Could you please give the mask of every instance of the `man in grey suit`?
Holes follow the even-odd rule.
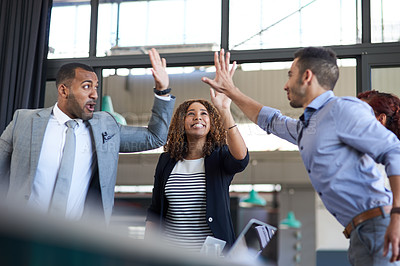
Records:
[[[169,80],[166,70],[166,62],[164,58],[161,59],[157,51],[153,48],[149,53],[155,84],[155,96],[152,114],[147,128],[120,125],[108,112],[94,112],[97,96],[98,79],[92,68],[86,65],[77,63],[67,64],[61,67],[57,75],[56,84],[58,91],[58,102],[52,107],[44,109],[30,110],[17,110],[12,120],[0,137],[0,202],[21,203],[25,206],[47,213],[51,208],[53,195],[65,143],[67,127],[66,122],[71,119],[78,123],[74,130],[76,140],[72,176],[67,193],[65,212],[65,218],[69,220],[79,220],[86,216],[90,217],[94,214],[101,216],[104,222],[109,223],[114,202],[114,190],[116,179],[119,152],[137,152],[156,148],[165,144],[166,139],[176,97],[169,95]]]

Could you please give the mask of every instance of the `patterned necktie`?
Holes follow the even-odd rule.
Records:
[[[70,120],[66,122],[67,128],[65,142],[61,161],[60,166],[54,188],[50,211],[52,213],[65,215],[68,197],[71,183],[75,157],[75,147],[76,145],[74,129],[77,124],[76,120]]]

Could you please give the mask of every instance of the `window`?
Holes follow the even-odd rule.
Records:
[[[371,71],[371,83],[372,83],[371,87],[373,90],[377,90],[381,92],[390,93],[397,95],[395,96],[400,96],[400,66],[398,67],[376,68],[372,68]]]
[[[88,57],[89,53],[90,18],[91,10],[90,1],[74,0],[54,0],[51,17],[49,40],[49,49],[48,58],[65,58],[84,57]]]
[[[373,43],[384,42],[400,42],[400,18],[399,14],[400,6],[400,1],[396,0],[371,0],[371,39]]]
[[[230,38],[229,43],[230,49],[243,50],[250,49],[284,48],[289,47],[339,45],[360,43],[361,37],[359,17],[360,7],[359,0],[350,1],[334,0],[283,0],[279,1],[257,0],[250,1],[230,0]]]
[[[97,56],[117,55],[126,54],[142,54],[150,47],[155,47],[161,52],[166,53],[171,53],[219,50],[221,37],[221,1],[213,0],[175,0],[143,1],[117,1],[101,0],[99,7],[98,38],[97,43]]]

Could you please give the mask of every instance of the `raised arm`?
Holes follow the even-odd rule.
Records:
[[[222,120],[224,126],[227,131],[227,139],[228,147],[230,152],[234,158],[239,160],[244,159],[247,153],[247,149],[244,141],[236,125],[230,110],[231,100],[225,94],[218,92],[211,88],[210,89],[211,101],[220,113]],[[226,56],[226,60],[218,66],[232,78],[234,74],[236,66],[236,63],[234,62],[232,67],[233,68],[229,69],[229,52]],[[221,81],[220,71],[217,71],[214,80],[218,85]]]
[[[233,118],[230,110],[230,106],[231,100],[227,96],[222,93],[217,93],[214,89],[210,88],[211,99],[213,103],[219,111],[221,116],[222,121],[224,126],[227,131],[227,142],[229,150],[233,157],[238,160],[241,160],[245,158],[247,153],[247,148],[238,128]]]
[[[151,109],[152,114],[147,127],[143,127],[121,126],[121,135],[120,152],[130,152],[143,151],[157,148],[165,144],[167,138],[168,130],[172,115],[175,101],[175,97],[168,93],[163,95],[157,95],[154,100],[152,111]],[[156,90],[161,91],[168,89],[169,83],[169,78],[166,69],[166,60],[160,56],[156,49],[149,50],[149,56],[152,66],[152,73],[154,78]]]
[[[221,53],[215,52],[214,56],[214,60],[216,69],[216,76],[214,80],[204,77],[201,80],[209,85],[218,92],[224,94],[230,98],[252,122],[257,123],[258,115],[260,111],[263,106],[259,103],[253,99],[244,94],[234,85],[232,77],[233,77],[232,71],[235,67],[237,62],[233,62],[233,67],[230,71],[226,66],[227,62],[229,65],[230,55],[229,51],[226,54],[226,59],[224,49],[221,49]]]
[[[155,84],[155,89],[159,91],[162,91],[168,89],[169,83],[169,79],[168,75],[166,71],[166,60],[165,58],[161,58],[158,52],[155,48],[153,48],[147,53],[149,53],[149,57],[152,65],[152,74],[154,78]],[[165,94],[163,95],[159,95],[165,97],[169,97],[169,94]]]

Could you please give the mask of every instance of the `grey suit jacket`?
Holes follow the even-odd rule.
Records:
[[[114,192],[116,180],[119,152],[137,152],[156,148],[165,144],[175,101],[173,96],[170,101],[164,101],[155,97],[151,118],[147,127],[140,127],[124,126],[117,123],[113,116],[106,112],[95,112],[92,119],[88,120],[90,127],[97,165],[96,173],[101,194],[101,201],[98,205],[102,205],[106,224],[110,219],[114,202]],[[11,122],[0,137],[0,201],[8,200],[26,203],[30,197],[33,182],[36,172],[44,135],[53,107],[44,109],[28,110],[17,110]]]

